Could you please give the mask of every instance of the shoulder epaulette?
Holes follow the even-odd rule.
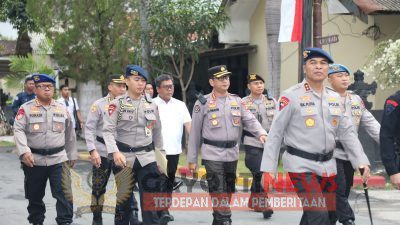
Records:
[[[273,100],[273,97],[270,96],[267,89],[265,89],[264,92],[264,96],[269,100]]]
[[[198,93],[194,95],[196,96],[196,97],[202,105],[205,105],[207,103],[207,99],[203,94],[199,93]]]

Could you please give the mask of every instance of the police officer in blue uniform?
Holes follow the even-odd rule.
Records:
[[[381,155],[382,161],[393,185],[398,189],[400,189],[400,170],[399,157],[400,135],[400,91],[399,91],[388,98],[385,103],[384,108],[384,114],[381,122],[380,137],[380,143]]]
[[[17,112],[21,105],[35,98],[35,96],[36,96],[34,92],[35,86],[32,76],[27,76],[24,83],[24,91],[17,94],[13,102],[12,107],[13,113],[13,117],[14,119],[17,113]]]

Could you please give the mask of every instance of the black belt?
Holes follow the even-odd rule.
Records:
[[[287,152],[293,155],[303,158],[315,161],[322,162],[329,161],[333,156],[333,151],[323,154],[315,153],[311,153],[307,152],[294,148],[290,146],[287,146]]]
[[[137,152],[145,150],[146,152],[154,150],[154,148],[153,143],[150,144],[145,146],[137,147],[132,147],[124,143],[117,141],[116,140],[116,144],[119,150],[119,151],[124,152]]]
[[[344,148],[341,142],[337,141],[336,142],[336,148],[343,150],[344,150]]]
[[[237,141],[215,141],[204,138],[203,139],[203,143],[217,147],[222,148],[231,148],[236,146],[237,145]]]
[[[61,147],[52,148],[48,149],[40,149],[30,148],[32,153],[43,155],[52,155],[60,152],[64,150],[65,146],[61,146]]]
[[[105,142],[103,138],[98,136],[96,136],[96,140],[101,143],[105,145]]]
[[[251,137],[256,137],[256,136],[249,132],[250,131],[244,130],[243,131],[243,135]]]

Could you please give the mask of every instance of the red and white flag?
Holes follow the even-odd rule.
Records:
[[[303,4],[303,0],[282,0],[281,7],[281,14],[280,29],[278,42],[301,42],[302,36],[302,16]]]

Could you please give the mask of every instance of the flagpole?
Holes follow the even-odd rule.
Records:
[[[299,44],[299,58],[298,63],[299,61],[298,68],[298,80],[300,83],[304,79],[303,70],[303,49],[307,48],[312,46],[312,28],[311,30],[312,22],[312,12],[313,0],[303,0],[303,25],[302,38],[300,43]]]

